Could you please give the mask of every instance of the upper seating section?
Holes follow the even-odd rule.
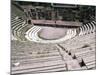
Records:
[[[96,31],[96,22],[94,21],[91,22],[83,25],[79,28],[80,32],[79,35],[82,35],[92,33]]]
[[[30,27],[31,29],[31,26],[27,24],[26,23],[22,18],[18,16],[13,13],[12,14],[11,19],[11,23],[12,35],[18,40],[22,41],[26,41],[27,39],[25,37],[25,33]]]

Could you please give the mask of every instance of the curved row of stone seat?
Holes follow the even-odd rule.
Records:
[[[77,34],[76,31],[76,29],[68,29],[68,31],[67,31],[65,36],[59,39],[53,40],[47,40],[43,39],[38,36],[38,32],[43,28],[36,26],[34,26],[26,32],[26,36],[25,37],[30,41],[32,41],[42,43],[56,43],[64,41],[69,39],[73,37]]]
[[[80,35],[82,35],[91,33],[95,32],[96,28],[96,22],[94,21],[91,22],[84,25],[79,28],[80,30],[79,36]]]
[[[18,20],[18,16],[12,13],[11,16],[11,30],[12,28],[12,27],[17,26],[17,23],[18,25],[20,21],[22,24],[23,21],[19,19]],[[13,29],[12,31],[12,40],[16,39],[17,41],[17,39],[14,35]]]
[[[14,17],[11,21],[11,25],[12,33],[14,36],[15,37],[17,38],[16,33],[17,29],[20,28],[23,23],[23,20],[20,19],[15,17],[15,19]]]
[[[24,20],[17,16],[16,18],[16,16],[12,16],[11,22],[12,26],[11,24],[12,33],[14,36],[15,37],[19,40],[22,41],[26,41],[27,39],[25,37],[25,33],[30,27],[30,25],[26,24],[26,22]]]
[[[10,26],[17,24],[15,23],[23,22],[25,20],[23,19],[22,18],[18,16],[13,13],[11,15],[11,21],[12,25]]]
[[[28,26],[26,23],[24,26],[20,26],[16,28],[13,32],[14,32],[14,36],[17,37],[18,40],[23,41],[27,41],[26,37],[25,39],[25,35],[26,31],[32,26]]]

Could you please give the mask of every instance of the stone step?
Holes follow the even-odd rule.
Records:
[[[48,66],[50,65],[46,66],[45,66],[38,68],[39,67],[36,68],[32,67],[34,68],[29,68],[25,69],[12,71],[12,74],[25,73],[36,73],[45,72],[49,72],[62,71],[66,71],[65,65],[63,64],[58,64],[54,65]]]

